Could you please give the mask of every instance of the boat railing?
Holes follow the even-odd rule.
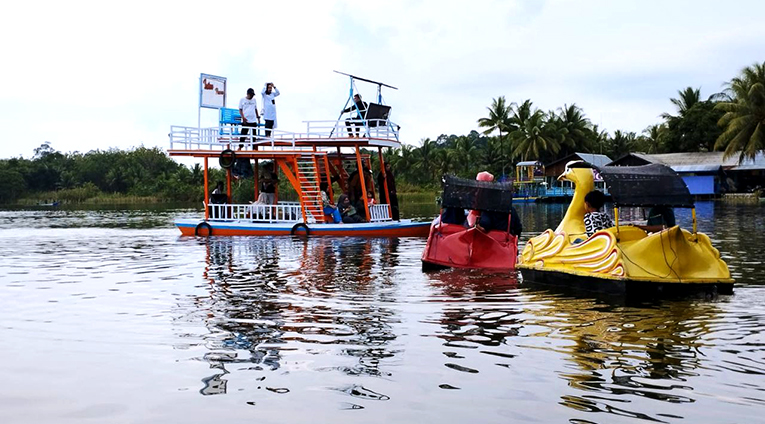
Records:
[[[212,221],[238,221],[272,223],[292,223],[303,222],[302,208],[299,202],[280,202],[275,205],[271,205],[255,203],[247,204],[208,204],[209,214],[208,220]],[[370,207],[371,222],[380,222],[391,221],[388,204],[377,204]],[[307,213],[307,219],[308,223],[316,223],[317,219],[311,213]]]
[[[389,120],[375,119],[349,119],[342,121],[304,121],[307,127],[307,134],[320,134],[322,138],[347,138],[353,136],[398,141],[399,139],[399,126]]]
[[[389,204],[376,204],[369,207],[370,212],[370,222],[379,222],[388,221],[392,220],[390,213]]]
[[[241,126],[231,125],[204,128],[183,126],[172,126],[169,135],[171,150],[213,150],[221,151],[242,144],[244,148],[252,150],[255,146],[262,148],[297,148],[296,143],[303,141],[325,141],[336,139],[348,138],[352,134],[364,138],[372,138],[398,142],[399,133],[398,126],[390,121],[384,120],[349,120],[347,121],[306,121],[306,132],[292,132],[275,129],[270,131],[270,135],[266,136],[263,128],[253,129],[252,133],[245,135],[241,135]],[[349,129],[345,122],[351,124]]]
[[[254,203],[250,204],[209,204],[209,220],[214,221],[242,221],[272,223],[290,223],[303,221],[302,209],[299,203],[294,203],[290,202],[271,205]],[[317,221],[309,213],[308,219],[309,223]]]

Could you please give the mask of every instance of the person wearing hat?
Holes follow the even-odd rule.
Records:
[[[241,133],[243,137],[240,137],[240,143],[244,143],[246,138],[245,136],[249,134],[249,128],[253,128],[253,135],[256,134],[254,129],[259,124],[260,118],[257,107],[257,102],[254,97],[255,93],[254,89],[248,88],[246,97],[242,98],[239,103],[239,112],[242,119],[242,129]]]
[[[271,137],[271,130],[277,127],[276,120],[276,115],[275,98],[281,94],[272,82],[270,82],[265,84],[262,94],[263,107],[262,114],[264,118],[266,131],[265,132],[266,137]]]

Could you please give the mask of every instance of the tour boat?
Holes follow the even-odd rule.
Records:
[[[207,128],[180,126],[171,126],[169,156],[202,158],[204,170],[204,217],[176,219],[175,224],[183,235],[294,235],[402,237],[407,236],[427,237],[430,223],[413,221],[409,219],[394,220],[387,188],[387,178],[383,175],[385,197],[376,203],[363,202],[364,208],[360,213],[367,222],[357,223],[335,223],[331,217],[324,214],[320,186],[322,182],[328,183],[328,197],[335,198],[331,184],[336,181],[343,191],[348,191],[349,179],[346,164],[357,170],[363,169],[362,162],[370,158],[362,149],[376,150],[384,173],[383,148],[399,148],[399,126],[389,119],[390,107],[382,104],[381,86],[396,88],[381,83],[345,74],[350,77],[351,87],[347,107],[356,92],[355,80],[377,84],[378,91],[377,103],[369,103],[366,115],[345,120],[325,121],[307,121],[305,132],[289,132],[276,129],[265,131],[261,128],[242,136],[238,109],[220,108],[219,126]],[[259,202],[259,160],[272,162],[273,172],[281,172],[297,194],[298,200],[290,202],[279,200],[278,188],[274,196],[276,200],[272,205]],[[252,203],[231,204],[232,165],[243,158],[252,164],[255,183]],[[211,203],[208,162],[216,157],[227,171],[225,195],[223,203]],[[371,177],[370,172],[358,172],[363,200],[368,198],[366,179]]]
[[[423,270],[430,270],[444,268],[465,268],[504,271],[514,270],[518,253],[516,236],[511,233],[513,183],[496,183],[485,181],[468,180],[446,175],[443,181],[443,193],[441,198],[442,212],[432,222],[426,246],[421,258]],[[481,228],[475,225],[480,214],[491,214],[495,217],[499,217],[499,226],[506,227],[502,229]],[[471,223],[470,214],[476,217]],[[471,211],[466,217],[465,210]]]
[[[518,265],[525,281],[547,284],[557,284],[579,289],[641,295],[666,294],[700,290],[725,294],[732,293],[734,282],[727,266],[707,235],[697,232],[695,209],[692,198],[683,180],[671,168],[658,164],[630,167],[603,166],[598,168],[581,161],[567,163],[565,172],[559,177],[575,184],[574,196],[563,219],[555,230],[549,229],[528,241],[522,251]],[[619,209],[637,207],[691,208],[693,220],[692,233],[676,225],[651,234],[634,225],[619,225]],[[585,210],[584,198],[594,187],[594,169],[604,181],[614,202],[614,226],[597,232],[587,238],[584,221]]]

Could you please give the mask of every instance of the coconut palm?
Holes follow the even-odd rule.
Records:
[[[585,116],[581,108],[573,104],[569,106],[564,104],[564,107],[558,109],[559,113],[556,117],[555,121],[561,133],[561,138],[560,142],[561,146],[565,151],[564,154],[580,151],[589,152],[593,150],[592,138],[590,133],[592,125],[590,121]]]
[[[495,99],[492,99],[492,105],[488,107],[489,115],[487,118],[479,118],[478,123],[479,127],[486,128],[483,134],[489,134],[495,131],[495,130],[499,132],[499,138],[502,139],[503,132],[508,133],[508,120],[509,108],[506,104],[505,96],[501,96]]]
[[[429,138],[426,138],[421,141],[421,146],[415,150],[415,157],[414,168],[420,172],[420,179],[427,183],[433,180],[434,172],[434,166],[435,152],[437,148],[436,143]]]
[[[631,152],[635,146],[638,138],[634,132],[623,132],[619,130],[615,130],[613,138],[609,139],[609,153],[611,158],[617,159]]]
[[[546,155],[552,155],[557,154],[560,150],[560,145],[555,136],[550,134],[550,129],[544,129],[547,123],[546,114],[540,110],[537,109],[527,118],[520,129],[512,134],[515,147],[513,154],[519,156],[524,160],[535,159],[539,159]]]
[[[684,90],[678,90],[679,98],[671,98],[670,101],[678,108],[679,117],[683,117],[694,105],[700,102],[700,88],[694,90],[692,87],[688,87]],[[676,117],[668,113],[662,113],[661,117],[668,120]]]
[[[471,167],[476,161],[479,152],[473,141],[468,136],[461,136],[456,140],[454,148],[450,152],[457,169],[461,175],[466,176],[470,173]]]
[[[518,129],[524,126],[525,123],[533,113],[533,104],[531,100],[527,98],[523,103],[519,105],[513,102],[509,107],[509,115],[508,124],[511,130]]]
[[[755,64],[742,70],[741,75],[731,80],[727,85],[726,91],[731,100],[718,103],[716,107],[725,113],[717,124],[725,128],[724,132],[717,138],[715,149],[725,148],[725,158],[729,157],[739,152],[739,162],[747,158],[754,158],[760,150],[765,149],[765,61],[761,64]]]
[[[640,138],[641,142],[641,150],[646,153],[653,154],[663,152],[663,146],[667,131],[668,128],[666,124],[654,124],[643,130],[643,136]]]

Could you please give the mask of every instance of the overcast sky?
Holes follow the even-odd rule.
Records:
[[[468,134],[486,114],[493,98],[503,95],[518,104],[528,98],[545,111],[576,102],[593,122],[611,133],[616,129],[639,132],[658,121],[661,112],[675,112],[668,99],[687,86],[700,87],[703,97],[722,90],[723,84],[752,63],[765,61],[765,1],[529,1],[436,1],[173,2],[156,1],[106,2],[8,2],[3,5],[3,24],[0,28],[0,129],[1,158],[33,155],[33,149],[48,140],[54,149],[64,152],[144,146],[168,147],[169,125],[197,126],[199,73],[228,77],[228,107],[235,107],[249,86],[259,93],[265,81],[274,81],[282,93],[277,102],[279,129],[303,131],[303,120],[335,120],[348,97],[348,79],[332,72],[337,70],[384,82],[400,89],[383,91],[385,102],[393,107],[391,118],[401,125],[402,141],[414,145],[442,134]],[[217,120],[216,110],[202,109],[202,125],[212,126]],[[375,86],[357,84],[366,100],[374,99]]]

